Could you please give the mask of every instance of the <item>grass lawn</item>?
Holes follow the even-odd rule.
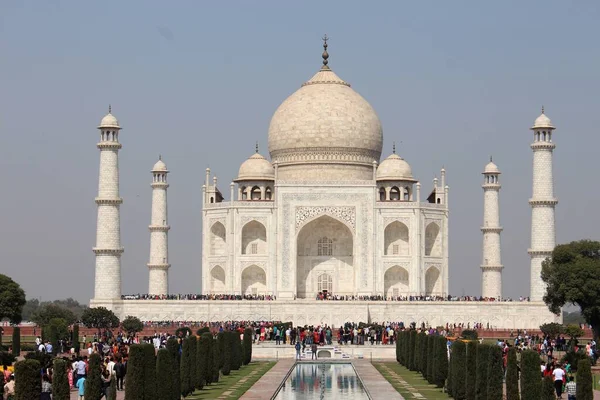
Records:
[[[436,387],[427,382],[420,373],[410,371],[406,368],[395,362],[390,362],[386,363],[372,363],[375,367],[405,399],[415,399],[415,398],[431,400],[446,400],[451,398],[447,394],[442,392],[442,389]],[[402,383],[398,378],[404,381]],[[415,393],[419,395],[414,396]]]
[[[270,369],[277,363],[273,362],[251,362],[248,366],[241,366],[240,370],[234,371],[232,370],[229,376],[221,376],[218,383],[205,386],[202,390],[193,392],[195,393],[186,399],[190,400],[211,399],[216,399],[220,397],[232,399],[238,399],[266,373]]]

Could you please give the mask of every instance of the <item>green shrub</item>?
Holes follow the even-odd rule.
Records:
[[[484,344],[480,344],[477,346],[476,367],[476,400],[487,400],[487,376],[489,355],[490,349],[490,345]]]
[[[231,370],[238,370],[241,366],[241,356],[240,339],[239,332],[235,331],[230,332],[231,340],[231,344],[230,342],[232,355],[231,362]]]
[[[53,359],[52,355],[40,352],[30,352],[25,355],[25,359],[32,360],[37,360],[40,364],[41,365],[45,366],[49,364],[52,360]]]
[[[434,379],[436,386],[441,388],[444,387],[448,374],[448,354],[447,341],[444,336],[436,336],[437,344],[435,350],[435,362]]]
[[[453,396],[455,400],[464,400],[466,396],[466,347],[465,343],[457,339],[452,346],[452,357],[453,361],[451,370],[452,374],[452,380]]]
[[[466,361],[465,384],[465,400],[476,400],[476,392],[477,360],[477,351],[478,343],[474,341],[469,341],[466,346]]]
[[[435,337],[431,335],[428,335],[427,340],[427,369],[426,378],[429,383],[433,385],[434,379],[434,351]]]
[[[70,400],[70,389],[67,372],[67,361],[57,358],[53,363],[52,395],[53,400]]]
[[[175,335],[176,337],[185,338],[191,336],[192,336],[192,332],[190,328],[188,327],[180,327],[175,331]]]
[[[17,325],[13,328],[12,341],[12,354],[16,357],[20,356],[21,347],[20,343],[21,343],[20,329]]]
[[[420,359],[419,364],[421,373],[424,378],[426,376],[427,366],[427,336],[424,331],[419,334],[420,338],[420,356],[419,354]]]
[[[590,359],[588,358],[584,360],[580,360],[579,367],[577,372],[576,393],[576,400],[593,400],[593,389],[592,382],[591,366]]]
[[[125,400],[144,400],[145,368],[145,354],[144,345],[139,344],[135,344],[130,346],[125,379],[127,383],[127,389],[125,392]]]
[[[547,376],[542,379],[542,381],[541,400],[556,400],[556,396],[555,392],[554,383],[552,376]]]
[[[194,334],[188,338],[189,342],[190,352],[190,382],[192,393],[199,385],[199,380],[198,357],[198,341],[196,336]]]
[[[212,379],[212,383],[216,383],[219,382],[220,374],[220,363],[222,359],[222,355],[220,352],[219,347],[218,340],[213,339],[212,346],[213,350],[212,367],[213,376]]]
[[[203,388],[206,383],[206,377],[208,374],[208,348],[209,344],[204,337],[200,337],[199,341],[197,343],[196,368],[196,372],[195,387],[199,390]]]
[[[180,388],[182,396],[186,397],[193,392],[193,382],[191,374],[191,360],[190,337],[183,339],[182,346],[182,351],[180,361]]]
[[[113,376],[110,381],[110,385],[107,391],[107,400],[117,400],[117,391],[116,378]]]
[[[222,352],[223,356],[223,365],[221,371],[223,375],[228,376],[232,368],[232,360],[233,356],[232,351],[233,343],[233,339],[230,332],[223,332],[222,340],[223,348]]]
[[[401,336],[402,336],[400,331],[397,336],[396,345],[396,359],[399,364],[400,362],[400,350]]]
[[[15,400],[26,400],[39,399],[41,395],[41,383],[40,374],[41,364],[36,360],[24,360],[16,363],[14,372],[16,377],[15,382]]]
[[[462,338],[466,340],[477,340],[478,338],[478,333],[476,330],[466,329],[461,331],[461,338]]]
[[[506,382],[506,396],[507,400],[520,400],[519,387],[519,382],[517,358],[517,350],[515,347],[511,347],[508,352],[507,359]]]
[[[520,381],[521,397],[523,400],[534,399],[541,399],[541,383],[540,362],[540,358],[537,352],[533,350],[524,350],[521,355],[521,372]]]
[[[144,400],[154,400],[156,391],[156,353],[154,345],[150,344],[144,344]]]
[[[214,351],[215,341],[212,334],[209,332],[204,332],[201,338],[205,343],[206,349],[206,359],[205,363],[206,367],[205,375],[205,381],[206,385],[210,385],[213,381],[214,373],[214,366],[213,368],[215,362],[214,357]]]
[[[243,365],[247,365],[251,362],[252,358],[252,342],[253,332],[251,328],[246,328],[244,331],[244,350]]]
[[[495,345],[490,347],[488,358],[488,365],[487,378],[488,382],[487,389],[487,400],[503,400],[503,392],[504,374],[503,365],[502,350],[499,346]]]
[[[577,371],[578,369],[578,364],[580,360],[587,359],[588,357],[586,353],[585,352],[585,348],[582,349],[581,348],[578,352],[572,351],[567,351],[562,358],[561,361],[562,364],[568,363],[570,364],[573,371]]]
[[[168,349],[164,348],[158,350],[156,365],[156,376],[157,380],[156,389],[156,400],[173,400],[173,393],[177,393],[173,387],[174,382],[172,377],[175,370],[175,359]]]
[[[96,353],[89,356],[88,363],[88,370],[86,379],[85,384],[85,400],[100,400],[102,396],[102,389],[101,366],[102,361],[100,356]]]
[[[181,391],[180,370],[180,363],[179,342],[174,338],[167,339],[166,348],[173,360],[173,372],[171,376],[172,382],[172,400],[179,400]]]
[[[73,327],[73,346],[76,354],[79,354],[80,350],[80,344],[79,329],[79,325],[75,324]]]
[[[414,371],[415,369],[415,365],[414,360],[415,362],[416,331],[414,330],[410,330],[409,338],[408,351],[408,365],[407,365],[409,370]]]
[[[197,333],[196,331],[197,336],[202,336],[202,334],[206,333],[210,333],[210,329],[207,327],[203,327],[199,329],[198,328]]]

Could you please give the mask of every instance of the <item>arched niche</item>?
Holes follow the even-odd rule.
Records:
[[[384,255],[391,255],[402,256],[410,254],[409,237],[409,229],[405,224],[399,221],[394,221],[386,226],[384,233]]]
[[[255,220],[253,220],[244,225],[242,229],[242,235],[241,254],[267,254],[267,246],[266,229],[263,224]]]
[[[398,296],[407,295],[409,291],[409,275],[408,271],[404,268],[397,265],[393,266],[386,271],[384,275],[384,292],[387,297],[393,297]]]
[[[425,255],[435,257],[441,257],[441,241],[440,228],[438,224],[434,222],[432,222],[427,225],[425,232]]]
[[[224,225],[220,222],[216,222],[211,226],[210,233],[210,243],[211,255],[225,255],[227,250],[226,249],[226,230]]]
[[[264,294],[266,291],[266,275],[264,270],[260,267],[256,265],[253,265],[248,267],[243,270],[241,279],[242,279],[242,295],[249,295]]]
[[[211,293],[218,294],[222,294],[226,292],[225,285],[225,271],[221,266],[217,265],[211,269],[210,277],[211,279],[210,289]]]

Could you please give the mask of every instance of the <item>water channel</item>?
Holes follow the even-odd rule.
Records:
[[[353,366],[349,363],[303,363],[297,363],[289,375],[275,398],[275,399],[280,400],[344,399],[345,400],[368,400],[369,397],[355,371]]]

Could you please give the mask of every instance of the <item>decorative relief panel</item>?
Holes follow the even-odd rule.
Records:
[[[246,268],[253,265],[257,266],[261,268],[266,272],[266,267],[265,262],[261,261],[244,261],[240,262],[240,271],[242,271]]]
[[[291,290],[290,283],[290,275],[297,272],[291,270],[292,261],[291,256],[293,253],[291,249],[297,244],[291,240],[296,238],[290,231],[292,214],[290,202],[295,201],[309,201],[316,202],[320,201],[341,202],[360,202],[360,210],[361,220],[357,222],[366,230],[357,238],[355,234],[354,240],[361,249],[361,260],[354,260],[354,264],[360,269],[360,287],[366,289],[367,285],[369,260],[368,243],[369,237],[373,235],[370,228],[371,214],[367,205],[371,204],[372,198],[367,194],[345,193],[286,193],[281,194],[282,206],[282,224],[283,228],[282,235],[282,289]],[[297,218],[294,214],[293,218]]]
[[[254,220],[260,223],[266,227],[267,223],[266,220],[267,219],[263,217],[247,216],[241,216],[240,219],[240,225],[243,226],[247,223]]]
[[[225,226],[226,226],[226,218],[224,217],[220,217],[222,218],[210,218],[209,223],[209,230],[215,223],[219,222]]]
[[[325,215],[331,216],[345,222],[351,229],[354,234],[355,232],[355,207],[345,206],[336,207],[334,206],[300,206],[296,208],[296,231],[297,233],[306,222],[311,220],[318,216]]]
[[[430,267],[434,267],[437,268],[441,273],[442,268],[442,264],[438,263],[426,263],[425,266],[425,271],[427,271]]]
[[[408,227],[409,229],[410,227],[410,218],[406,217],[386,217],[382,220],[384,220],[384,228],[388,226],[391,223],[397,221],[402,223]]]
[[[410,263],[408,262],[384,262],[383,265],[383,272],[387,271],[390,268],[395,266],[399,266],[407,270],[408,271],[410,271]]]

